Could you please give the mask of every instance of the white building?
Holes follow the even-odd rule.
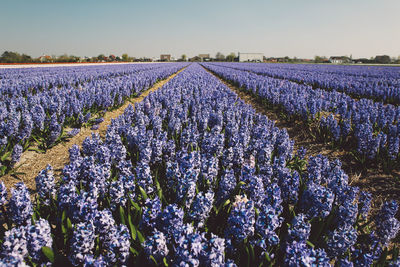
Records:
[[[240,53],[240,52],[238,53],[239,57],[239,62],[263,62],[263,53]]]
[[[350,58],[343,56],[331,56],[329,60],[331,64],[332,63],[335,64],[352,63],[352,60]]]

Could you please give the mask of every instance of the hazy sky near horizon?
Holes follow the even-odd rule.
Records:
[[[387,54],[394,57],[400,56],[400,0],[280,0],[240,0],[205,0],[201,1],[187,0],[151,0],[147,1],[109,0],[0,0],[0,53],[6,50],[29,54],[36,57],[42,54],[54,55],[69,54],[81,56],[95,56],[101,53],[120,55],[124,53],[137,57],[157,57],[164,52],[179,58],[183,53],[190,57],[202,53],[214,55],[219,51],[226,55],[232,52],[262,52],[266,56],[285,56],[305,58],[312,58],[316,55],[326,56],[337,55],[351,55],[355,58]]]

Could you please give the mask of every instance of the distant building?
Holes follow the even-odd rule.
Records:
[[[348,63],[352,63],[352,61],[349,57],[343,56],[332,56],[329,58],[329,62],[331,63],[338,64]]]
[[[160,61],[171,61],[171,55],[169,54],[164,54],[160,55]]]
[[[82,57],[80,57],[79,60],[79,62],[90,62],[90,58],[86,56]]]
[[[202,59],[198,56],[195,56],[191,58],[190,57],[189,61],[194,62],[202,61],[200,60]]]
[[[52,62],[52,57],[47,55],[43,55],[39,57],[39,61],[42,62]]]
[[[239,57],[239,62],[263,62],[264,55],[262,54],[264,53],[240,53],[240,52],[238,53]]]
[[[210,61],[211,60],[210,55],[211,54],[199,54],[198,56],[200,59],[200,61]]]

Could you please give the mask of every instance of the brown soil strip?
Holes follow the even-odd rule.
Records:
[[[269,109],[256,98],[248,93],[241,90],[232,84],[223,80],[205,68],[211,75],[213,75],[233,91],[247,104],[251,105],[257,112],[265,115],[271,120],[275,121],[275,125],[280,128],[286,128],[291,139],[295,141],[295,151],[302,146],[307,149],[307,157],[314,156],[321,154],[327,157],[331,160],[338,159],[342,162],[342,167],[349,177],[351,185],[360,187],[360,189],[370,192],[373,196],[373,207],[376,209],[383,201],[395,199],[400,202],[400,173],[394,172],[391,174],[386,174],[381,170],[372,166],[362,166],[354,160],[349,151],[341,148],[336,148],[332,149],[330,145],[315,140],[310,134],[306,124],[302,121],[288,122],[280,118],[279,114],[274,110]]]
[[[108,126],[111,122],[111,120],[120,116],[129,105],[142,101],[146,96],[160,88],[166,83],[185,69],[183,67],[182,69],[165,79],[156,83],[149,89],[141,93],[139,97],[131,99],[117,109],[109,112],[106,112],[104,116],[104,121],[99,126],[99,130],[92,130],[89,128],[82,128],[79,134],[73,137],[66,142],[61,143],[46,151],[46,153],[42,154],[32,151],[28,151],[24,152],[18,165],[21,166],[16,170],[22,174],[14,175],[6,175],[0,178],[5,184],[7,188],[11,188],[17,182],[23,181],[30,190],[35,190],[35,178],[41,170],[45,168],[49,163],[52,167],[55,175],[61,174],[62,169],[69,161],[69,149],[73,144],[81,145],[85,138],[89,136],[93,133],[98,133],[102,136],[104,136]]]

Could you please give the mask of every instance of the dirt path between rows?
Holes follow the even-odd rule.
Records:
[[[166,83],[185,69],[185,67],[163,80],[156,83],[149,89],[142,92],[140,96],[129,100],[118,109],[105,113],[103,122],[99,126],[99,130],[91,130],[90,127],[86,128],[81,128],[80,133],[70,139],[66,142],[61,143],[48,150],[43,154],[32,151],[28,151],[24,152],[18,165],[20,165],[17,171],[22,174],[14,175],[8,174],[0,178],[5,184],[7,188],[11,188],[15,183],[23,181],[30,190],[35,190],[35,178],[41,170],[45,168],[49,163],[52,167],[55,175],[58,176],[61,172],[65,164],[67,164],[69,160],[69,149],[72,145],[77,144],[80,146],[86,137],[91,136],[92,133],[98,133],[102,136],[104,136],[108,126],[111,122],[111,120],[120,116],[129,105],[142,101],[146,96],[160,88]]]
[[[351,152],[340,148],[333,149],[327,144],[316,141],[309,133],[306,124],[302,121],[288,122],[280,118],[279,114],[274,110],[269,109],[256,98],[248,93],[241,90],[232,84],[222,79],[206,68],[204,69],[217,78],[224,84],[237,94],[239,98],[243,100],[247,104],[251,105],[257,112],[267,116],[269,119],[274,121],[276,126],[280,128],[286,128],[291,139],[295,141],[295,150],[301,147],[307,148],[307,153],[306,157],[314,156],[321,154],[327,157],[331,160],[338,159],[343,163],[342,167],[348,176],[351,185],[360,187],[360,189],[372,193],[373,197],[373,208],[377,209],[383,201],[395,199],[400,203],[400,174],[396,172],[391,174],[387,174],[378,169],[369,167],[365,168],[353,160]]]

